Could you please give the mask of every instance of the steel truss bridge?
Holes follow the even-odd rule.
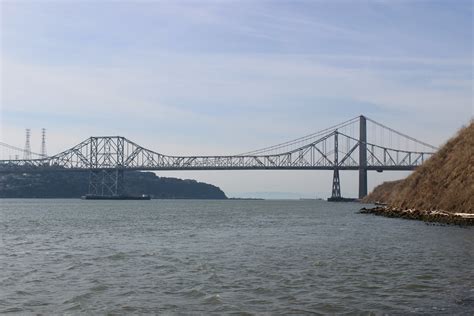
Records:
[[[339,170],[354,170],[359,172],[359,199],[367,195],[367,172],[391,170],[398,171],[415,169],[434,153],[435,147],[392,129],[364,116],[360,116],[306,136],[276,145],[245,153],[232,155],[194,156],[176,156],[162,154],[145,148],[121,136],[90,137],[77,145],[56,155],[46,157],[0,142],[0,148],[7,152],[22,152],[24,157],[36,157],[32,159],[18,159],[18,154],[14,160],[10,154],[9,159],[0,160],[0,173],[34,173],[46,171],[68,171],[89,170],[89,194],[107,196],[124,195],[124,170],[152,170],[157,171],[170,170],[333,170],[332,198],[337,199],[341,197]]]

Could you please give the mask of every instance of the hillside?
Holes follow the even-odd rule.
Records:
[[[88,192],[88,180],[89,176],[87,171],[83,172],[49,172],[34,174],[6,174],[0,175],[0,198],[78,198]],[[125,172],[125,192],[132,195],[148,194],[154,198],[198,199],[227,199],[225,193],[219,188],[213,185],[198,182],[194,180],[185,180],[174,178],[157,177],[153,172]]]
[[[412,209],[432,211],[439,210],[451,213],[474,213],[474,120],[469,125],[461,129],[455,137],[451,139],[434,155],[405,179],[381,184],[362,201],[366,202],[383,202],[400,209]]]

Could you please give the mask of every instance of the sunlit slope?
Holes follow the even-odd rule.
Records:
[[[374,189],[363,201],[372,202],[377,201],[387,203],[392,206],[406,209],[433,210],[442,210],[450,212],[459,212],[474,213],[474,120],[469,125],[460,130],[455,137],[451,139],[434,155],[405,179],[397,181],[383,183]]]

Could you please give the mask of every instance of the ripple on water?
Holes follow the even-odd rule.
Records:
[[[50,305],[50,303],[48,302],[37,300],[29,300],[25,302],[24,305],[25,306],[31,307],[44,306]]]
[[[421,274],[423,275],[419,275],[415,276],[416,279],[423,280],[430,280],[434,279],[434,275],[430,274]]]
[[[26,312],[26,310],[22,308],[18,307],[10,307],[2,310],[0,310],[0,313],[4,314],[11,313],[19,313]]]
[[[62,310],[64,311],[62,312],[78,312],[83,311],[83,310],[80,303],[67,303],[65,302]]]
[[[146,252],[142,254],[141,253],[141,257],[147,258],[148,257],[158,257],[160,255],[159,252]]]
[[[90,288],[90,291],[95,292],[101,292],[107,290],[109,287],[107,285],[103,284],[99,284]]]
[[[114,253],[114,254],[103,257],[103,259],[115,261],[122,260],[126,259],[128,257],[126,253],[122,252],[117,252],[119,253]]]
[[[269,288],[265,287],[262,287],[260,286],[252,290],[252,294],[253,293],[257,295],[265,295],[272,294],[273,292],[273,290]]]
[[[89,291],[88,292],[77,295],[75,295],[71,298],[63,302],[63,304],[74,304],[78,303],[80,304],[85,302],[94,296],[94,293]]]
[[[117,296],[121,296],[126,297],[134,296],[138,293],[136,291],[132,290],[127,290],[127,291],[116,294]],[[151,293],[155,293],[153,292],[148,292]]]
[[[193,299],[198,298],[202,298],[207,296],[206,292],[201,289],[203,288],[199,287],[194,287],[194,288],[182,290],[177,293],[179,294],[186,298],[191,298]]]
[[[215,305],[219,305],[223,303],[221,296],[218,294],[213,294],[205,297],[203,301],[205,303],[203,304]]]
[[[415,292],[423,292],[437,288],[435,286],[419,283],[409,283],[401,287],[403,289]]]

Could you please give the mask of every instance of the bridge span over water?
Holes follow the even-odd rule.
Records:
[[[339,170],[355,170],[359,172],[359,199],[367,195],[367,172],[372,170],[380,172],[387,170],[399,171],[415,169],[434,153],[435,147],[397,131],[364,116],[360,116],[300,138],[272,146],[244,153],[231,155],[189,156],[178,156],[162,154],[143,147],[121,136],[112,136],[90,137],[77,145],[58,154],[46,157],[28,151],[27,156],[36,156],[32,159],[8,159],[0,160],[0,173],[32,173],[48,171],[65,171],[88,170],[90,174],[89,181],[89,194],[105,196],[115,196],[124,194],[124,170],[152,170],[157,171],[174,170],[333,170],[332,198],[341,198],[339,175]],[[24,151],[17,147],[0,143],[2,150]]]

